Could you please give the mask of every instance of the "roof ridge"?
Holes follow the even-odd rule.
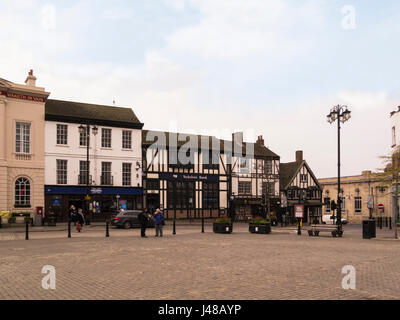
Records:
[[[117,108],[124,109],[134,109],[131,107],[125,107],[117,106],[102,104],[92,103],[82,102],[67,100],[53,99],[49,99],[46,101],[64,102],[68,103],[81,104],[89,106],[107,107]]]

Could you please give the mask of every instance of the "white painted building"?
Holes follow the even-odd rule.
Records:
[[[103,219],[107,215],[115,211],[117,206],[129,209],[142,209],[142,155],[141,151],[142,131],[143,126],[130,108],[123,108],[79,103],[55,100],[48,100],[46,104],[45,123],[45,178],[46,210],[55,209],[57,214],[62,220],[66,219],[68,209],[72,204],[79,208],[86,209],[88,204],[84,199],[87,194],[91,197],[88,208],[93,218]],[[87,175],[87,133],[88,124],[90,128],[89,139],[89,174]]]

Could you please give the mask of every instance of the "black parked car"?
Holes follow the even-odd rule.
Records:
[[[130,210],[128,211],[120,212],[118,215],[113,218],[112,222],[112,226],[119,228],[129,229],[134,228],[140,228],[140,224],[139,219],[138,217],[141,212],[140,210]],[[148,226],[149,228],[153,228],[155,227],[153,219],[149,219]]]

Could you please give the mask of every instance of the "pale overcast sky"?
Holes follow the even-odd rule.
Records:
[[[335,104],[348,104],[354,117],[344,125],[342,139],[343,175],[359,174],[364,170],[374,170],[382,166],[379,156],[390,153],[391,134],[389,113],[400,105],[399,81],[400,23],[400,4],[398,0],[360,0],[356,1],[310,0],[129,0],[84,0],[80,1],[0,0],[0,77],[22,84],[30,68],[34,70],[39,85],[51,92],[51,98],[112,105],[114,99],[119,106],[131,106],[147,129],[176,130],[184,132],[210,133],[227,139],[231,131],[251,131],[255,136],[263,134],[267,145],[281,157],[282,162],[293,161],[296,149],[304,150],[305,157],[318,177],[336,176],[336,128],[327,123],[326,116]]]

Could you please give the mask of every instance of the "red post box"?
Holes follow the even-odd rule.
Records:
[[[43,216],[44,208],[42,207],[36,207],[36,215],[39,216]]]

